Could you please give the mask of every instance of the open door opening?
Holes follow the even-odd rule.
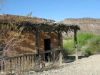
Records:
[[[51,39],[44,39],[44,50],[46,51],[51,50]],[[46,53],[45,56],[45,60],[47,61],[51,60],[51,53]]]

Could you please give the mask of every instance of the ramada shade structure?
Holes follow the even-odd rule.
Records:
[[[75,24],[71,25],[62,23],[57,23],[53,22],[49,23],[51,22],[35,22],[28,20],[23,20],[17,21],[13,19],[0,19],[0,25],[12,26],[10,25],[12,24],[17,26],[19,27],[17,28],[22,27],[24,26],[24,30],[22,31],[33,32],[35,34],[36,46],[37,54],[39,55],[38,41],[37,37],[38,39],[38,33],[41,32],[45,32],[43,33],[47,32],[48,33],[53,32],[57,34],[58,36],[58,45],[60,50],[61,46],[60,48],[61,44],[60,46],[60,39],[61,41],[60,36],[60,35],[62,32],[66,32],[67,33],[69,31],[73,31],[74,33],[74,39],[76,54],[77,52],[77,38],[76,33],[77,35],[77,30],[80,30],[80,27],[77,25],[73,25]],[[79,56],[76,56],[76,60],[78,57]],[[11,28],[12,31],[12,27],[8,27]]]
[[[41,23],[37,22],[23,21],[18,21],[18,22],[14,20],[10,20],[4,19],[6,20],[2,19],[4,20],[0,19],[0,24],[2,24],[10,26],[10,24],[17,25],[19,27],[25,26],[24,27],[25,29],[23,30],[27,31],[31,31],[35,32],[37,30],[39,32],[59,32],[57,31],[62,32],[66,32],[67,33],[69,31],[79,30],[80,29],[79,26],[73,24],[73,25],[61,23],[54,23],[56,22],[52,23],[44,22]]]
[[[56,51],[57,53],[57,57],[59,57],[58,54],[61,55],[62,50],[61,47],[62,49],[61,44],[61,33],[64,32],[73,31],[74,33],[74,46],[76,53],[76,60],[78,59],[77,50],[77,31],[81,29],[80,28],[78,25],[70,24],[72,25],[61,23],[57,23],[53,21],[52,22],[50,21],[46,21],[46,19],[39,18],[41,19],[36,18],[21,16],[15,15],[11,15],[3,14],[5,15],[0,15],[0,31],[4,25],[4,28],[7,28],[7,30],[16,31],[17,28],[19,31],[20,27],[23,27],[24,28],[22,32],[29,32],[34,34],[34,38],[35,46],[36,53],[35,54],[33,53],[27,53],[16,56],[6,57],[5,56],[2,58],[3,60],[4,61],[0,60],[1,63],[0,64],[5,66],[0,66],[2,72],[4,71],[2,70],[7,71],[7,67],[8,65],[8,70],[12,72],[13,71],[15,70],[16,73],[16,67],[21,66],[19,67],[24,69],[22,70],[21,68],[21,71],[25,72],[23,71],[25,71],[27,66],[22,66],[25,65],[31,65],[27,68],[32,69],[33,66],[32,66],[31,63],[35,63],[33,62],[37,60],[40,63],[38,64],[36,64],[40,66],[40,64],[41,63],[39,59],[39,54],[42,58],[42,55],[48,53],[52,53],[53,55],[53,51]],[[40,53],[39,50],[39,46],[38,41],[39,43],[38,36],[39,38],[38,33],[44,33],[42,32],[47,33],[53,33],[51,32],[58,34],[55,36],[59,36],[55,38],[57,38],[58,47],[57,50],[52,50],[44,51]],[[15,64],[14,69],[12,66]],[[62,63],[61,59],[60,62]],[[40,21],[37,21],[38,20]]]

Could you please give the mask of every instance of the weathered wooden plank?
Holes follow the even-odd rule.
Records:
[[[21,54],[17,56],[15,56],[5,57],[2,59],[9,59],[16,58],[24,56],[32,55],[36,55],[36,53],[24,53],[26,54]]]
[[[6,60],[15,58],[19,58],[23,56],[27,56],[34,55],[38,55],[35,53],[26,53],[21,55],[9,57],[5,57],[2,59]],[[44,51],[40,53],[40,54],[52,52],[57,51],[59,50],[46,50],[48,51]]]
[[[44,51],[39,54],[43,54],[52,52],[61,51],[59,50],[46,50],[48,51]]]

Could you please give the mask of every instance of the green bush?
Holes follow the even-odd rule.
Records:
[[[64,51],[68,54],[73,54],[74,52],[74,43],[72,39],[66,39],[68,40],[64,39],[62,39],[66,42],[63,42],[63,49],[67,51]]]
[[[96,54],[100,53],[100,36],[95,36],[95,38],[91,39],[89,44],[88,47],[92,54]]]
[[[100,51],[100,40],[99,36],[92,33],[82,32],[78,32],[77,35],[78,49],[79,50],[81,51],[83,46],[88,45],[88,47],[83,50],[83,54],[87,56],[88,56],[95,53],[99,53]],[[74,46],[74,38],[63,38],[63,42],[64,40],[63,45],[63,49],[69,54],[67,55],[75,53]],[[90,42],[89,44],[87,43]],[[99,47],[98,48],[98,46],[99,46]]]
[[[78,32],[77,36],[78,44],[79,49],[80,48],[85,45],[88,41],[89,40],[95,37],[95,34],[91,33],[82,32]]]
[[[83,53],[85,56],[89,56],[92,55],[92,54],[89,48],[86,48],[83,52]]]

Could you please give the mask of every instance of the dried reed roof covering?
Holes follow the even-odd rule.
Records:
[[[71,25],[60,23],[39,23],[35,22],[31,23],[28,21],[24,21],[24,23],[23,21],[21,25],[30,26],[31,26],[30,29],[31,30],[36,30],[37,28],[38,32],[53,32],[51,31],[55,32],[59,30],[61,32],[65,31],[63,32],[73,31],[74,29],[79,30],[80,28],[76,25]],[[28,27],[27,26],[27,28],[28,28]]]
[[[1,16],[0,14],[0,19],[4,20],[7,19],[11,20],[15,20],[20,21],[18,20],[22,21],[22,20],[26,21],[35,22],[40,22],[38,23],[43,22],[47,22],[51,23],[52,22],[56,22],[54,20],[50,19],[41,18],[35,17],[24,16],[18,15],[4,14],[2,14]]]
[[[38,30],[38,32],[57,32],[59,30],[60,32],[64,32],[63,31],[65,32],[72,31],[75,29],[75,30],[79,30],[80,29],[79,26],[75,25],[70,25],[61,23],[49,22],[37,22],[33,20],[29,19],[24,19],[26,20],[22,19],[20,20],[13,18],[2,18],[4,19],[0,19],[0,24],[7,25],[13,24],[20,27],[24,26],[25,28],[24,29],[25,31],[29,31],[36,32],[34,31]]]

